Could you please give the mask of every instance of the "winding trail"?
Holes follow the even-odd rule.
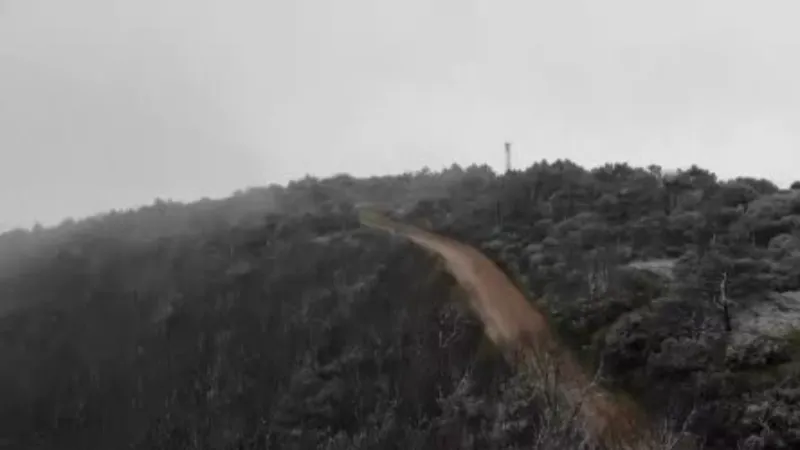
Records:
[[[561,394],[595,439],[613,448],[646,449],[653,448],[648,422],[635,405],[621,402],[600,387],[583,370],[569,351],[561,346],[544,315],[531,304],[509,279],[490,259],[474,248],[449,238],[371,214],[361,218],[364,225],[404,236],[423,248],[440,256],[451,273],[467,293],[471,307],[483,322],[486,334],[507,356],[513,364],[531,369],[535,375],[554,377]]]

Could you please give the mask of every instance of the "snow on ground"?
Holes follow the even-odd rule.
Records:
[[[749,335],[756,335],[780,338],[795,329],[800,329],[800,291],[779,293],[771,293],[767,299],[737,313],[734,318],[734,328],[735,332],[733,338],[747,339]]]
[[[677,260],[675,259],[653,259],[655,260],[639,261],[635,261],[628,264],[631,267],[636,269],[648,271],[669,279],[673,279],[673,270]]]

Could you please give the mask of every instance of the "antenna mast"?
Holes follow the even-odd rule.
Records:
[[[511,170],[511,143],[507,142],[505,143],[506,163],[506,172],[510,172]]]

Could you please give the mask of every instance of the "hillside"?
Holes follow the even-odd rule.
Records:
[[[800,187],[796,182],[791,190],[781,190],[767,180],[745,178],[723,181],[697,166],[666,177],[657,166],[644,169],[614,163],[589,171],[564,160],[552,164],[540,163],[524,171],[512,173],[477,191],[485,195],[422,203],[410,216],[484,250],[499,262],[549,316],[562,335],[594,367],[602,367],[606,384],[633,396],[655,414],[682,418],[688,429],[707,437],[710,448],[733,448],[746,442],[753,448],[795,448],[800,445],[800,347],[797,339],[800,328]]]
[[[501,266],[552,323],[590,372],[598,368],[605,387],[636,399],[656,420],[670,420],[671,427],[705,437],[708,448],[792,448],[800,445],[800,294],[800,190],[781,190],[768,181],[744,178],[724,182],[696,166],[669,177],[655,167],[643,169],[616,164],[588,171],[565,160],[499,176],[485,166],[364,179],[343,176],[247,190],[226,199],[184,204],[161,201],[136,211],[120,211],[51,228],[8,232],[0,240],[0,448],[572,448],[584,437],[568,412],[553,411],[546,385],[510,368],[466,307],[465,294],[435,259],[401,239],[360,227],[356,208],[369,206],[481,248]]]
[[[474,394],[493,402],[508,375],[500,361],[474,359],[482,338],[480,329],[448,300],[453,295],[452,284],[445,276],[430,276],[428,258],[400,241],[377,237],[346,224],[328,232],[310,219],[302,219],[288,227],[235,228],[197,238],[175,238],[129,248],[108,241],[102,251],[73,249],[71,254],[42,264],[41,273],[63,273],[61,280],[15,285],[22,292],[41,295],[35,308],[23,308],[4,317],[0,331],[2,434],[8,448],[129,448],[235,448],[353,448],[354,444],[383,448],[439,447],[438,443],[458,439],[465,420],[459,406]],[[475,386],[459,387],[468,370],[479,382]]]

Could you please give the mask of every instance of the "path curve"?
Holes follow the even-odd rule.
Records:
[[[377,216],[361,220],[365,225],[405,236],[418,245],[440,256],[444,261],[448,270],[467,293],[471,307],[483,322],[487,336],[512,359],[514,364],[523,364],[541,374],[557,372],[560,390],[567,401],[577,411],[595,439],[618,448],[630,448],[643,449],[649,448],[644,416],[633,404],[620,402],[593,382],[569,351],[561,346],[543,314],[531,304],[497,265],[475,248],[452,239]]]

